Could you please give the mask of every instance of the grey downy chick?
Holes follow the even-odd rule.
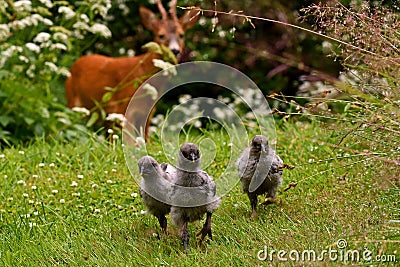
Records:
[[[187,227],[188,223],[201,220],[206,213],[206,220],[201,231],[196,235],[200,237],[200,246],[207,234],[212,240],[211,219],[214,210],[220,205],[220,198],[216,196],[216,186],[212,177],[205,172],[201,170],[201,156],[198,147],[192,143],[186,143],[182,145],[178,154],[178,165],[175,172],[174,187],[174,191],[172,199],[171,218],[174,224],[178,226],[180,236],[185,250],[187,249],[189,240],[189,235]]]
[[[172,191],[172,178],[169,174],[165,172],[154,158],[150,156],[145,156],[138,160],[138,165],[140,173],[142,177],[140,184],[140,194],[142,198],[143,202],[147,209],[149,213],[155,216],[158,220],[163,232],[167,234],[167,220],[165,216],[166,214],[170,213],[171,207],[168,203],[170,203],[170,199]]]
[[[278,188],[282,183],[282,171],[283,161],[269,145],[266,137],[262,135],[255,135],[253,138],[249,146],[242,153],[236,163],[238,167],[238,172],[242,187],[243,192],[247,194],[252,208],[252,217],[256,217],[257,213],[256,209],[257,207],[258,195],[267,194],[269,200],[266,204],[275,202],[276,194]]]

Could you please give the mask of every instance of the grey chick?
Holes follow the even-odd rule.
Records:
[[[269,145],[266,137],[262,135],[255,135],[253,138],[249,146],[242,153],[236,163],[238,167],[238,172],[242,185],[243,192],[247,194],[252,208],[252,217],[256,217],[257,214],[256,209],[257,207],[258,195],[267,194],[269,200],[266,204],[275,202],[276,194],[278,188],[282,183],[282,171],[283,161]]]
[[[178,226],[180,236],[185,250],[187,249],[189,240],[189,235],[187,227],[188,223],[201,220],[206,213],[206,220],[201,231],[196,235],[200,237],[200,246],[207,234],[212,240],[211,219],[213,212],[220,204],[220,198],[216,196],[216,186],[212,177],[200,169],[201,161],[200,151],[196,145],[192,143],[186,143],[182,145],[178,154],[178,165],[175,172],[174,187],[174,192],[172,198],[171,218],[174,224]]]
[[[172,187],[172,178],[169,174],[165,172],[154,158],[150,156],[143,156],[138,162],[139,171],[142,176],[140,183],[140,194],[145,205],[149,213],[155,216],[158,220],[163,232],[167,234],[167,220],[165,216],[166,214],[170,213],[171,207],[168,203],[170,203],[170,199]]]

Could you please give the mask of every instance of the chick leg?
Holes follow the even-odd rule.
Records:
[[[163,233],[167,234],[167,220],[165,216],[166,215],[161,215],[157,217],[158,220]]]
[[[257,216],[257,210],[256,212],[257,206],[257,201],[258,203],[257,195],[253,193],[248,193],[248,195],[250,202],[252,210],[251,218],[252,216],[252,218],[256,218]]]
[[[212,241],[212,239],[211,220],[212,214],[211,212],[207,212],[207,215],[206,220],[204,224],[202,229],[201,230],[197,235],[197,236],[201,235],[200,240],[200,244],[201,246],[203,239],[204,241],[205,236],[207,236],[207,234]]]
[[[272,189],[268,191],[268,196],[263,203],[264,205],[273,204],[278,204],[278,200],[276,198],[276,189]]]
[[[189,235],[187,227],[187,222],[181,222],[179,225],[179,232],[182,242],[185,251],[186,250],[187,250],[188,245],[189,241]]]

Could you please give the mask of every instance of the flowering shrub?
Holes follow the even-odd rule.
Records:
[[[0,143],[13,143],[26,140],[33,136],[39,136],[52,133],[56,134],[59,129],[68,129],[61,135],[75,136],[78,125],[73,121],[80,118],[81,114],[67,110],[60,95],[64,88],[63,83],[66,77],[70,75],[67,66],[80,55],[85,48],[99,38],[111,38],[111,32],[104,23],[106,17],[111,6],[111,0],[65,1],[37,0],[32,1],[23,0],[19,1],[2,1],[0,8],[0,126]]]
[[[104,24],[97,22],[96,17],[104,20],[111,5],[111,0],[92,0],[81,3],[77,2],[73,5],[66,1],[57,1],[45,0],[31,1],[24,0],[14,2],[6,1],[0,11],[2,15],[0,19],[0,68],[7,71],[4,74],[11,78],[20,77],[43,81],[49,81],[61,76],[69,76],[68,69],[64,67],[66,58],[71,59],[82,53],[82,47],[93,41],[99,36],[106,38],[111,37],[111,32]]]

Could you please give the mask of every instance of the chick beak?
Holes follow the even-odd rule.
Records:
[[[261,146],[261,151],[265,153],[266,152],[266,148],[265,144],[262,143]]]
[[[139,171],[142,176],[144,170],[144,166],[140,166],[142,167],[139,167]]]
[[[192,151],[190,154],[190,157],[193,163],[196,159],[196,156]]]

